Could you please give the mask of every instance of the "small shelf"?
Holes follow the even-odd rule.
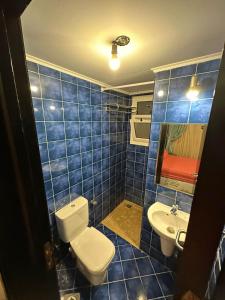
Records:
[[[111,112],[125,113],[130,114],[134,112],[135,112],[136,108],[136,107],[124,105],[116,103],[109,103],[105,105],[106,111]]]

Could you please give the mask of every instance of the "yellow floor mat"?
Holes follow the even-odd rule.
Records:
[[[136,247],[140,248],[139,247],[140,245],[140,235],[141,229],[142,213],[143,209],[142,207],[127,200],[123,200],[102,222],[102,224],[106,226],[120,236]]]

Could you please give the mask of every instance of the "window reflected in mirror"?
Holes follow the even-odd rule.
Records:
[[[160,144],[158,156],[157,166],[156,183],[169,188],[186,193],[193,194],[198,175],[199,168],[201,157],[207,126],[204,124],[162,124],[161,129]]]

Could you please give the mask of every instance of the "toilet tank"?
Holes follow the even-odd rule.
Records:
[[[71,241],[78,235],[88,226],[89,218],[88,205],[88,201],[84,197],[80,196],[64,207],[55,213],[58,232],[61,239],[65,242],[69,242]]]

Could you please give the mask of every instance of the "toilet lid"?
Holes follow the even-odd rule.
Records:
[[[105,270],[115,254],[115,247],[113,244],[106,236],[96,229],[92,227],[87,227],[80,235],[70,242],[72,248],[75,253],[80,260],[86,267],[91,273],[97,273],[101,272]]]

